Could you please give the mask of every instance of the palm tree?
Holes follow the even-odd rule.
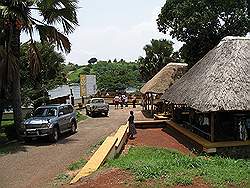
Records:
[[[14,114],[14,121],[16,126],[19,126],[22,120],[21,107],[20,80],[20,38],[22,33],[24,32],[29,36],[30,40],[28,41],[29,49],[28,51],[29,55],[30,66],[34,75],[38,74],[41,63],[40,55],[33,37],[36,32],[40,37],[41,42],[46,42],[55,44],[59,49],[68,53],[71,49],[71,45],[66,35],[73,32],[78,23],[76,12],[77,10],[77,0],[1,0],[0,3],[0,108],[4,108],[4,104],[12,105]],[[3,109],[0,109],[0,117],[1,119]]]
[[[158,40],[152,39],[150,44],[145,45],[143,49],[144,49],[146,55],[145,59],[144,57],[139,57],[138,61],[139,65],[140,73],[144,81],[148,81],[149,80],[157,73],[168,63],[169,63],[173,60],[172,56],[173,52],[173,42],[163,39]]]

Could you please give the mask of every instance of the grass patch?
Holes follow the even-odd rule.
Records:
[[[16,134],[14,125],[14,121],[12,120],[3,120],[1,121],[0,132],[0,145],[3,144],[7,143],[9,141],[16,139]]]
[[[76,112],[77,122],[78,122],[82,121],[88,118],[89,117],[82,114],[78,111]]]
[[[87,162],[85,159],[81,159],[73,163],[68,166],[68,170],[75,171],[73,170],[77,170],[83,167]]]
[[[4,155],[15,152],[21,150],[23,150],[23,148],[19,146],[21,145],[18,143],[10,143],[12,144],[8,144],[0,147],[0,155]]]
[[[120,156],[118,159],[108,161],[108,166],[121,168],[126,170],[130,170],[135,176],[136,180],[141,181],[148,179],[156,179],[163,178],[167,184],[172,185],[188,185],[192,184],[194,177],[202,177],[206,181],[216,187],[224,187],[229,184],[236,185],[242,187],[249,187],[250,161],[248,160],[238,160],[226,158],[218,157],[219,156],[211,157],[201,156],[195,157],[184,155],[175,151],[171,151],[166,149],[153,148],[149,147],[133,147],[135,148],[130,148],[128,154]]]
[[[1,126],[3,127],[12,126],[14,124],[14,120],[4,120],[2,121],[1,122]]]
[[[61,185],[68,184],[71,180],[72,178],[73,177],[66,173],[60,173],[60,174],[56,176],[53,182],[53,187],[61,187]]]
[[[9,142],[8,141],[8,137],[7,139],[6,133],[2,132],[0,132],[0,144],[5,143]]]

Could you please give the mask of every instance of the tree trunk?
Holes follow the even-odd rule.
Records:
[[[3,108],[0,102],[1,107],[0,105],[0,127],[1,129],[1,125],[3,114],[4,110],[3,112]]]
[[[21,35],[20,30],[19,30],[15,28],[13,30],[13,36],[11,40],[11,48],[13,53],[16,58],[16,67],[15,75],[13,80],[12,89],[12,103],[14,116],[14,120],[15,126],[16,128],[20,127],[22,120],[21,101],[20,79],[20,33]]]
[[[22,120],[21,101],[21,97],[20,82],[20,76],[19,74],[20,72],[18,67],[18,74],[17,74],[14,82],[13,83],[13,103],[12,101],[13,108],[14,118],[14,122],[17,129],[21,124]]]

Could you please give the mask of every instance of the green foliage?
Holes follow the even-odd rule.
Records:
[[[59,173],[61,174],[57,175],[53,183],[54,183],[55,186],[64,184],[65,183],[69,183],[72,178],[69,174],[65,173]]]
[[[151,44],[146,45],[144,48],[145,54],[146,52],[146,57],[140,57],[138,60],[139,68],[141,77],[144,81],[148,81],[149,80],[156,74],[167,64],[171,62],[176,61],[172,58],[173,52],[173,46],[172,48],[173,43],[170,41],[164,39],[160,40],[153,40],[155,39],[151,40]],[[173,57],[177,56],[176,51],[174,56]]]
[[[65,72],[68,72],[66,73],[77,70],[79,67],[79,65],[71,63],[67,63],[69,64],[65,65],[64,70],[65,68]]]
[[[174,185],[180,184],[183,185],[188,185],[192,184],[193,178],[199,176],[210,183],[215,186],[225,186],[228,184],[232,184],[245,187],[249,186],[250,160],[238,160],[226,158],[218,157],[208,157],[202,156],[196,157],[184,155],[174,151],[170,151],[166,149],[161,149],[146,147],[136,147],[130,149],[127,155],[120,156],[119,158],[114,160],[108,161],[108,165],[132,171],[138,181],[142,181],[148,179],[155,179],[164,178],[167,184]]]
[[[162,8],[157,21],[159,31],[165,33],[170,32],[170,35],[180,41],[185,42],[184,46],[181,49],[181,54],[183,59],[192,66],[217,44],[218,44],[220,40],[226,36],[245,36],[250,31],[249,27],[250,21],[248,13],[248,5],[247,0],[226,0],[228,1],[220,0],[215,1],[203,0],[168,0]]]
[[[80,74],[89,74],[90,70],[88,67],[89,66],[85,66],[81,67],[73,71],[72,73],[68,74],[68,78],[70,83],[79,83],[80,81]]]
[[[127,88],[132,86],[135,87],[140,85],[139,71],[138,64],[133,62],[125,62],[124,60],[120,60],[122,61],[116,62],[98,61],[97,63],[84,66],[75,71],[67,77],[69,78],[71,82],[79,82],[79,75],[82,74],[92,74],[96,75],[97,81],[97,85],[98,89],[103,90],[114,91],[119,90],[123,90]]]
[[[67,83],[66,78],[65,65],[63,64],[65,61],[64,57],[62,54],[55,51],[55,46],[48,43],[37,43],[37,47],[40,52],[41,56],[41,60],[43,63],[41,64],[40,71],[34,79],[31,69],[28,59],[29,59],[28,48],[28,44],[23,44],[21,47],[21,65],[20,63],[21,69],[21,86],[22,90],[21,92],[22,96],[22,100],[24,104],[34,103],[35,107],[40,105],[48,100],[47,90],[52,89],[59,85]]]
[[[88,118],[89,117],[84,115],[78,111],[76,113],[77,121],[79,122],[84,120]]]
[[[0,147],[0,156],[2,155],[11,154],[9,153],[14,153],[16,151],[20,150],[20,144],[18,143],[11,143]],[[1,134],[0,132],[0,136],[1,138]]]
[[[81,159],[73,163],[68,166],[68,170],[75,171],[73,170],[77,170],[83,167],[87,162],[85,159]]]
[[[0,3],[0,57],[1,61],[0,80],[0,107],[2,112],[2,107],[12,105],[14,113],[14,119],[16,127],[20,126],[22,120],[21,111],[21,104],[20,70],[22,70],[20,60],[20,45],[21,34],[25,32],[29,39],[27,43],[29,47],[27,51],[28,53],[28,58],[33,76],[36,77],[40,70],[42,63],[40,51],[37,47],[33,36],[35,32],[39,36],[42,43],[49,42],[47,43],[56,45],[58,49],[69,53],[71,49],[71,45],[69,39],[65,36],[73,32],[78,23],[77,16],[77,0],[72,0],[68,1],[62,0],[53,1],[49,0],[38,1],[32,0],[2,0]],[[43,100],[47,100],[45,95],[44,99],[37,101],[37,105]],[[41,90],[42,96],[44,92],[42,87],[38,86]],[[51,71],[47,67],[46,70]],[[53,75],[52,71],[49,75]]]

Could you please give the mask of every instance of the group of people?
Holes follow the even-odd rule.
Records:
[[[120,103],[121,108],[123,108],[123,106],[127,107],[128,105],[128,97],[125,95],[119,95],[121,96],[116,95],[113,100],[113,101],[115,105],[115,109],[118,109]]]
[[[117,95],[114,97],[113,102],[115,105],[115,109],[118,109],[120,104],[121,110],[124,106],[127,107],[128,107],[128,97],[124,94],[122,95],[117,96],[119,95]],[[136,98],[137,97],[133,96],[132,100],[133,106],[133,108],[136,108]]]

